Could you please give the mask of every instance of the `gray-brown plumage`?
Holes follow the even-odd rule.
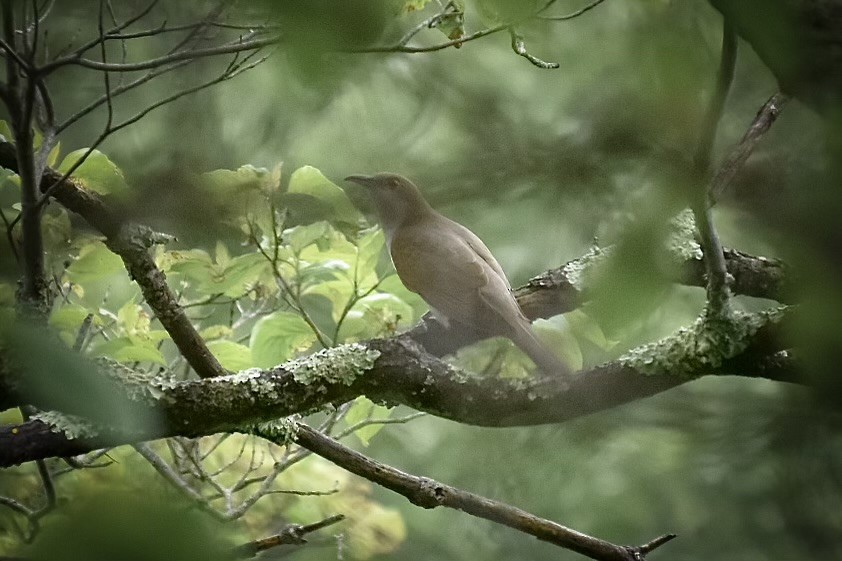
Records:
[[[392,173],[379,173],[373,176],[353,175],[345,179],[367,187],[374,203],[378,218],[385,232],[391,257],[400,279],[408,289],[420,295],[431,308],[434,315],[446,324],[452,322],[465,326],[484,336],[503,336],[509,338],[533,360],[544,373],[567,376],[571,371],[538,341],[514,297],[503,270],[483,242],[468,229],[436,212],[425,200],[416,186],[406,178]]]

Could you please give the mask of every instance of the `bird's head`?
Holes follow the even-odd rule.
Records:
[[[408,220],[419,217],[432,210],[418,189],[410,180],[398,174],[382,172],[372,175],[352,175],[345,178],[345,180],[364,186],[375,207],[378,218],[385,230],[392,230]]]

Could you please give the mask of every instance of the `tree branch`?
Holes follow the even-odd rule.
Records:
[[[316,431],[305,424],[297,424],[294,440],[301,446],[355,474],[406,497],[412,504],[429,509],[441,506],[465,512],[474,516],[504,525],[542,540],[579,553],[592,559],[608,561],[640,561],[646,553],[674,538],[673,534],[660,537],[643,546],[635,547],[621,546],[590,536],[549,520],[543,519],[516,507],[441,483],[434,480],[409,474],[365,456]],[[262,431],[257,429],[256,434],[275,441],[278,437],[271,431]]]
[[[234,551],[234,556],[238,558],[250,558],[255,556],[261,552],[282,545],[302,545],[307,543],[305,537],[308,534],[330,526],[344,520],[345,516],[341,514],[335,514],[317,522],[305,525],[291,524],[284,527],[281,532],[275,535],[257,540],[238,546]]]
[[[512,426],[557,423],[651,396],[705,375],[740,375],[784,381],[800,381],[795,360],[781,342],[782,321],[789,315],[766,313],[739,318],[740,333],[731,334],[731,347],[724,349],[712,344],[704,328],[683,329],[672,336],[632,351],[619,359],[579,373],[567,387],[551,379],[536,383],[493,378],[473,377],[428,354],[406,336],[335,347],[264,371],[253,370],[212,379],[179,382],[127,380],[125,366],[91,368],[89,375],[96,380],[108,377],[117,381],[115,399],[126,399],[162,419],[158,427],[139,427],[130,435],[108,426],[86,427],[86,438],[61,437],[33,425],[36,421],[0,429],[0,467],[53,455],[67,456],[124,443],[178,435],[192,437],[241,429],[254,423],[312,411],[328,404],[345,403],[362,394],[377,402],[405,405],[463,423],[486,426]],[[5,353],[0,355],[0,407],[4,408],[26,399],[42,410],[54,408],[53,402],[26,394],[25,377]],[[88,413],[80,403],[78,411],[64,404],[65,413]],[[74,421],[53,430],[74,432]]]
[[[535,66],[542,69],[555,69],[559,68],[559,64],[554,62],[547,62],[534,56],[527,51],[523,38],[516,30],[513,26],[509,27],[509,31],[511,42],[511,47],[514,52],[530,61]]]
[[[41,189],[45,190],[57,183],[53,196],[68,209],[79,214],[106,237],[109,248],[122,257],[131,277],[138,281],[147,303],[154,309],[159,320],[171,335],[178,349],[200,377],[213,377],[227,373],[210,352],[178,303],[176,297],[168,287],[165,275],[158,269],[148,250],[161,236],[147,228],[133,224],[114,214],[96,194],[88,191],[69,178],[58,183],[64,175],[52,169],[46,169],[42,179]],[[0,143],[0,165],[15,172],[18,168],[14,147],[11,143]]]
[[[694,159],[695,176],[699,178],[699,192],[692,195],[691,207],[694,214],[707,267],[707,310],[711,318],[717,320],[728,320],[730,313],[730,290],[728,284],[727,268],[721,242],[714,226],[709,202],[711,197],[710,184],[708,180],[713,142],[733,77],[736,59],[737,43],[736,32],[724,21],[720,65],[714,92],[709,104],[702,126],[699,143]]]
[[[710,199],[709,204],[714,204],[722,196],[764,135],[771,127],[789,99],[787,95],[779,92],[772,95],[760,109],[746,131],[740,142],[731,149],[724,162],[720,166],[712,181],[709,189],[710,193]]]
[[[30,66],[16,50],[16,34],[13,4],[9,2],[2,2],[4,49],[7,53],[6,64],[8,91],[5,99],[15,137],[15,151],[21,185],[21,211],[18,217],[21,221],[22,245],[22,282],[18,297],[24,311],[33,317],[44,320],[49,309],[50,295],[45,273],[43,239],[40,208],[37,203],[40,174],[35,163],[35,155],[33,146],[32,115],[37,90]],[[9,229],[14,227],[17,218],[10,222]],[[21,80],[21,72],[26,79]]]
[[[499,25],[494,27],[483,29],[467,35],[445,42],[429,46],[410,46],[399,41],[397,44],[377,47],[366,47],[349,51],[353,53],[389,53],[393,52],[404,53],[417,53],[432,52],[445,49],[454,46],[460,46],[464,43],[476,40],[489,35],[508,29],[508,25]]]
[[[539,19],[555,21],[566,21],[580,16],[601,4],[605,0],[593,0],[592,2],[577,10],[568,14],[556,16],[545,16],[541,15],[537,16]],[[550,2],[541,10],[542,12],[551,6],[554,1]]]
[[[169,65],[179,61],[203,58],[227,54],[231,54],[255,50],[274,45],[280,42],[280,36],[274,35],[273,36],[243,41],[238,41],[201,49],[193,49],[176,52],[163,56],[131,63],[105,63],[75,55],[71,55],[51,62],[39,68],[38,73],[47,74],[62,66],[75,65],[105,72],[123,72],[147,70]]]

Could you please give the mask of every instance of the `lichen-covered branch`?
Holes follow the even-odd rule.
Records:
[[[538,384],[469,375],[428,354],[407,336],[336,347],[262,371],[257,369],[215,378],[181,382],[157,379],[128,379],[123,385],[125,398],[157,415],[161,421],[153,427],[143,426],[133,433],[100,426],[79,428],[75,423],[56,416],[40,417],[56,426],[52,430],[30,424],[0,428],[0,467],[56,455],[75,455],[95,448],[176,435],[192,437],[226,431],[242,430],[254,424],[295,414],[312,412],[330,403],[343,403],[361,395],[389,405],[402,404],[463,423],[488,426],[507,426],[557,423],[656,394],[709,373],[763,377],[783,381],[799,381],[794,360],[780,338],[781,324],[788,314],[778,311],[743,316],[730,332],[718,334],[693,326],[613,361],[578,374],[569,387],[546,380]],[[91,372],[91,376],[108,376],[126,381],[126,367],[114,366]],[[34,402],[41,409],[51,409],[51,402]],[[11,375],[0,371],[0,390],[4,379]],[[4,362],[4,368],[13,370],[15,365]]]

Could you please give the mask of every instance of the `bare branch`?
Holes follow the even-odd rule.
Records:
[[[40,525],[38,517],[34,511],[13,498],[0,495],[0,505],[4,506],[24,517],[28,526],[27,532],[19,528],[19,532],[24,543],[30,543],[36,536],[40,529]]]
[[[404,424],[416,419],[427,415],[427,413],[421,412],[416,412],[405,416],[394,418],[367,419],[354,424],[337,433],[337,434],[332,437],[339,440],[354,433],[359,430],[368,426],[377,425]]]
[[[511,39],[511,46],[513,51],[520,56],[524,57],[537,67],[543,69],[555,69],[559,68],[559,64],[554,62],[546,62],[530,54],[527,50],[522,36],[518,34],[514,27],[509,27],[509,32]]]
[[[217,18],[232,4],[232,0],[220,0],[208,13],[205,17],[200,20],[194,27],[190,29],[188,34],[169,51],[170,54],[180,51],[192,43],[194,43],[201,39],[201,33],[210,27],[210,23]]]
[[[187,59],[173,64],[169,66],[165,66],[152,70],[143,76],[125,84],[121,84],[112,89],[111,96],[112,99],[145,83],[159,76],[178,69],[195,61],[191,59]],[[91,102],[86,106],[70,116],[56,127],[56,134],[59,134],[80,119],[104,104],[108,102],[108,96],[104,95]]]
[[[714,94],[709,104],[701,130],[700,139],[694,159],[695,172],[699,179],[699,187],[704,190],[694,195],[695,200],[691,204],[696,221],[705,260],[707,264],[707,298],[708,312],[712,318],[727,319],[730,314],[730,291],[728,284],[727,268],[722,246],[712,220],[712,214],[709,203],[711,194],[709,179],[712,145],[733,77],[736,59],[737,41],[736,33],[727,23],[723,23],[723,33],[720,65]]]
[[[557,16],[544,16],[542,15],[536,16],[540,19],[554,21],[566,21],[580,16],[601,4],[605,0],[594,0],[589,4],[569,14]],[[539,11],[543,12],[553,4],[556,0],[552,0]]]
[[[144,458],[153,468],[169,482],[194,501],[201,505],[207,505],[205,499],[188,483],[162,458],[146,443],[141,443],[133,446],[140,456]],[[207,509],[211,512],[215,509]]]
[[[367,457],[314,430],[305,424],[298,424],[295,439],[297,443],[318,455],[355,474],[406,497],[410,502],[423,508],[447,507],[501,524],[548,542],[598,560],[639,561],[645,553],[642,548],[647,546],[649,551],[669,541],[663,537],[638,547],[621,546],[590,536],[549,520],[543,519],[516,507],[423,477],[412,475]],[[272,439],[274,435],[259,430],[255,431],[265,438]]]
[[[9,56],[10,60],[15,62],[25,73],[30,74],[31,72],[31,67],[28,61],[25,60],[9,42],[7,42],[8,34],[6,39],[0,38],[0,48]],[[16,76],[18,71],[13,71]],[[11,77],[7,78],[11,83]]]
[[[4,48],[7,52],[6,60],[8,87],[5,97],[15,139],[14,147],[21,186],[21,213],[8,223],[7,232],[20,220],[22,240],[22,285],[19,294],[19,302],[25,312],[39,321],[44,321],[49,310],[50,292],[45,272],[43,240],[40,208],[37,203],[37,194],[41,178],[41,172],[38,168],[33,146],[32,116],[37,92],[36,82],[27,63],[14,51],[17,43],[13,4],[9,2],[2,2]],[[25,80],[21,80],[21,73],[25,74]],[[26,42],[25,36],[21,41]]]
[[[508,29],[508,25],[499,25],[494,27],[483,29],[450,41],[430,46],[410,46],[398,43],[393,45],[377,47],[367,47],[359,49],[354,49],[349,52],[357,53],[387,53],[391,52],[412,53],[418,53],[438,51],[453,46],[460,46],[464,43],[468,42]]]
[[[116,25],[104,33],[100,33],[97,37],[75,49],[74,53],[63,60],[82,57],[81,56],[86,52],[110,36],[115,35],[132,25],[150,13],[157,4],[159,0],[151,0],[151,2],[121,24]],[[42,72],[49,68],[59,61],[55,61],[40,69]]]
[[[223,73],[212,79],[192,87],[186,88],[170,95],[156,102],[129,118],[116,125],[111,124],[111,97],[109,91],[110,86],[106,85],[106,103],[109,107],[109,115],[106,127],[100,135],[92,144],[81,157],[77,159],[64,175],[46,190],[42,195],[39,201],[39,205],[43,206],[55,192],[87,159],[107,137],[140,120],[154,110],[181,98],[233,78],[238,75],[266,61],[269,56],[265,56],[248,64],[243,64],[247,58],[237,63],[236,59],[229,65]],[[105,73],[106,81],[109,73]]]
[[[62,66],[75,65],[105,72],[122,72],[146,70],[157,68],[180,61],[250,51],[274,45],[280,42],[280,36],[274,36],[243,41],[237,41],[212,47],[175,52],[164,56],[132,63],[108,63],[84,58],[74,55],[58,59],[39,68],[39,72],[46,74]]]
[[[0,208],[0,218],[3,222],[6,233],[8,244],[16,262],[20,261],[17,245],[14,238],[14,225],[9,220],[2,208]]]
[[[453,0],[449,0],[440,11],[432,16],[421,21],[412,28],[398,41],[397,45],[406,45],[419,33],[425,29],[432,29],[436,27],[445,20],[462,16],[462,11]]]
[[[713,179],[710,186],[710,204],[715,204],[729,186],[738,172],[749,157],[766,132],[770,129],[789,99],[788,95],[778,92],[771,96],[758,112],[739,143],[732,148],[725,160],[720,166]]]
[[[314,523],[306,525],[292,524],[284,527],[280,533],[272,536],[244,544],[237,547],[234,552],[235,557],[242,558],[250,558],[255,556],[260,552],[282,545],[301,545],[306,543],[305,535],[330,526],[344,520],[344,515],[336,514]]]

